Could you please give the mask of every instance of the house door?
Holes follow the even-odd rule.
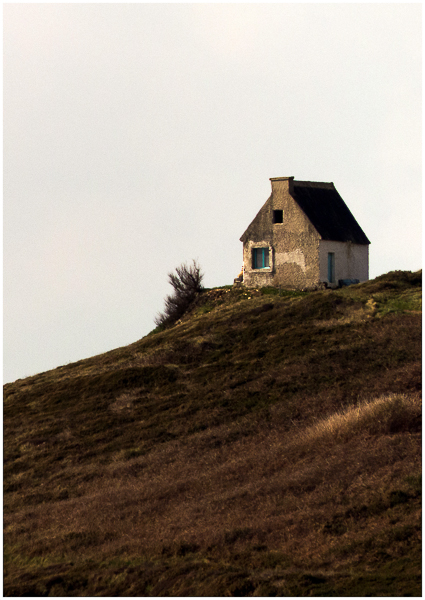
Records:
[[[328,253],[328,282],[331,283],[335,283],[335,254],[333,253]]]

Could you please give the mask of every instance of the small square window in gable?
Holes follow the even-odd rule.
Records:
[[[283,210],[273,210],[273,223],[283,223]]]

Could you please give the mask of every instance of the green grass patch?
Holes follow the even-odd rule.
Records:
[[[258,290],[262,295],[271,296],[276,296],[286,298],[296,298],[305,296],[309,293],[297,290],[291,290],[282,288],[274,287],[263,287]]]

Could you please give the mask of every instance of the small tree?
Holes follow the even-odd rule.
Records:
[[[166,327],[171,325],[181,318],[203,288],[202,284],[202,280],[204,276],[198,263],[194,259],[191,265],[183,264],[176,268],[174,273],[168,273],[168,280],[174,290],[174,294],[165,296],[165,310],[157,315],[154,320],[157,327]]]

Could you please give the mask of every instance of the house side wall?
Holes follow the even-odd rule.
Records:
[[[248,287],[279,286],[298,289],[308,288],[317,286],[319,282],[319,246],[320,236],[305,215],[291,196],[292,178],[283,178],[276,180],[272,180],[272,194],[248,229],[244,241],[244,284]],[[270,269],[252,269],[252,248],[269,246],[270,256]],[[283,223],[273,224],[273,210],[283,210]]]
[[[369,245],[354,244],[350,242],[339,242],[324,240],[320,240],[319,245],[320,281],[328,282],[328,253],[334,253],[335,257],[335,281],[337,286],[339,279],[358,279],[360,282],[369,280],[368,266],[369,258]]]

